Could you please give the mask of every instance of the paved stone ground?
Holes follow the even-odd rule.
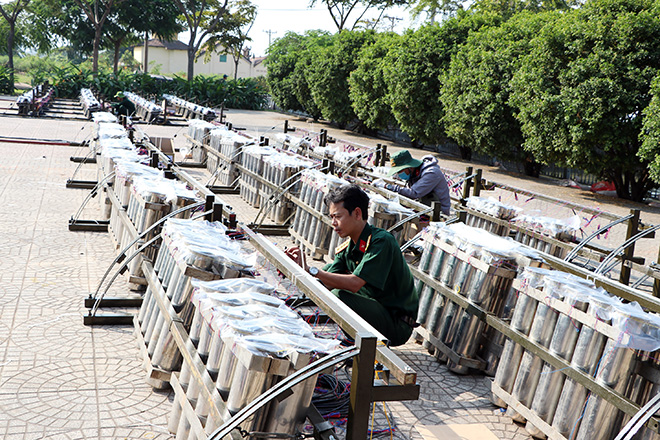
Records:
[[[1,267],[0,274],[0,439],[170,439],[165,427],[172,397],[169,393],[155,392],[146,385],[131,327],[86,327],[82,323],[84,297],[92,290],[115,255],[111,241],[106,234],[67,231],[67,221],[77,210],[89,191],[66,189],[64,185],[77,167],[68,157],[87,153],[84,148],[4,142],[0,140],[0,230]],[[418,373],[422,392],[419,401],[390,403],[387,407],[399,429],[395,437],[421,439],[415,426],[448,423],[480,423],[486,425],[499,439],[529,439],[523,428],[513,423],[489,402],[489,393],[482,376],[458,376],[451,373],[417,344],[411,342],[396,350]],[[61,120],[0,117],[0,137],[82,140],[91,136],[91,124]],[[534,182],[494,169],[487,169],[487,178],[501,177],[512,185],[536,190],[546,188],[554,197],[579,200],[592,197],[577,190],[563,188],[549,181]],[[287,116],[266,112],[245,112],[231,111],[227,117],[236,124],[251,128],[279,126]],[[181,127],[141,126],[149,135],[174,137],[177,147],[184,143]],[[230,201],[243,220],[252,221],[254,212],[236,197]],[[630,206],[597,199],[603,210],[626,213]],[[80,167],[76,179],[92,179],[96,175],[91,165]],[[98,204],[94,200],[83,213],[82,218],[98,218]],[[443,166],[460,170],[466,165],[444,157]],[[658,212],[642,206],[646,215],[658,224]],[[110,292],[126,291],[126,283],[118,282]],[[360,139],[360,143],[375,143],[374,139]],[[383,419],[380,415],[376,422],[383,428]]]

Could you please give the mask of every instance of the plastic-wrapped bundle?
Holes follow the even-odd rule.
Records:
[[[481,248],[476,255],[480,261],[488,265],[488,271],[477,271],[470,280],[464,293],[460,292],[472,303],[488,311],[492,310],[491,306],[506,295],[509,290],[516,269],[515,254],[517,246],[512,246],[508,248]],[[474,359],[478,353],[481,335],[487,325],[477,317],[463,310],[458,318],[451,347],[460,356]],[[456,373],[464,374],[468,373],[468,367],[449,362],[447,368]]]
[[[264,161],[264,157],[274,154],[276,151],[273,147],[263,146],[251,145],[242,149],[242,165],[248,170],[260,176],[263,176]],[[261,188],[261,184],[258,180],[247,175],[246,173],[242,173],[240,177],[240,189],[241,197],[253,207],[259,208],[261,199],[260,194]]]
[[[126,208],[130,201],[132,183],[134,178],[138,176],[163,176],[163,172],[155,168],[134,162],[119,160],[115,165],[115,176],[113,188],[121,206]],[[121,243],[123,232],[123,224],[118,218],[119,210],[113,206],[110,218],[110,226],[117,241]]]
[[[511,393],[517,375],[524,349],[518,344],[509,339],[505,343],[504,347],[494,381],[501,388],[506,392]],[[519,296],[517,303],[512,316],[510,326],[514,329],[528,336],[535,315],[538,302],[531,297],[523,294]],[[550,270],[526,266],[519,277],[522,281],[523,286],[534,288],[538,288],[542,286],[545,275],[550,272]],[[505,407],[507,405],[496,396],[493,396],[493,402],[499,406]]]
[[[306,138],[290,135],[292,134],[281,133],[277,133],[275,136],[276,140],[281,144],[284,150],[291,151],[300,154],[306,149],[312,148],[312,143]]]
[[[82,88],[80,92],[80,101],[84,112],[86,117],[90,117],[92,113],[100,110],[101,106],[99,102],[96,98],[91,90],[87,88]]]
[[[513,219],[513,223],[524,228],[524,229],[517,232],[515,239],[520,242],[526,244],[531,247],[561,258],[565,252],[563,248],[556,246],[543,239],[547,237],[565,241],[569,237],[574,237],[580,226],[580,219],[577,215],[564,219],[559,219],[547,217],[527,215],[520,215]]]
[[[550,424],[553,419],[566,377],[562,372],[556,371],[552,365],[545,363],[543,367],[535,395],[532,402],[531,410],[538,415],[541,419]],[[582,326],[567,315],[561,313],[558,318],[553,336],[549,346],[549,352],[562,359],[571,361]],[[608,294],[601,290],[591,288],[582,284],[568,284],[564,284],[565,302],[577,310],[585,311],[591,301],[597,301],[599,297],[606,298]],[[545,434],[537,427],[528,422],[526,426],[527,431],[535,438],[546,438]]]
[[[216,127],[209,132],[209,145],[212,150],[219,152],[221,151],[221,147],[220,143],[223,137],[231,133],[225,126],[214,126]],[[219,161],[219,157],[211,153],[207,155],[206,168],[212,175],[218,177],[222,176],[220,166],[227,167],[227,161]],[[221,179],[222,183],[227,186],[226,179]]]
[[[604,353],[595,375],[596,382],[612,389],[616,392],[625,395],[635,377],[632,373],[635,369],[635,350],[653,352],[660,349],[660,319],[658,315],[646,312],[636,303],[617,304],[612,313],[612,326],[622,332],[617,339],[608,339],[604,349]],[[577,437],[578,440],[585,440],[595,438],[611,438],[619,429],[623,419],[623,413],[610,403],[604,400],[592,395],[586,404]]]
[[[301,169],[311,167],[314,163],[298,156],[278,152],[264,157],[264,166],[262,175],[265,179],[279,188],[279,193],[285,193],[297,196],[300,191],[300,179],[297,175]],[[282,224],[288,219],[291,214],[292,208],[290,203],[285,203],[283,199],[278,195],[274,195],[274,191],[269,187],[264,185],[261,191],[261,197],[260,206],[264,206],[269,210],[269,217],[276,223]],[[269,201],[270,197],[279,197],[279,200],[272,200],[270,206],[265,206]]]
[[[491,197],[485,198],[472,196],[468,198],[466,207],[481,212],[489,216],[502,220],[509,221],[516,217],[523,209],[507,205]],[[475,215],[468,214],[466,221],[468,225],[481,228],[500,236],[508,236],[509,232],[509,225],[503,225]]]
[[[207,157],[206,151],[203,146],[207,146],[210,144],[209,137],[211,130],[216,129],[215,125],[205,121],[197,119],[193,119],[188,122],[188,136],[201,145],[192,144],[191,149],[193,162],[202,163]]]
[[[160,114],[162,114],[163,110],[161,106],[150,101],[134,93],[127,91],[123,91],[124,95],[136,106],[136,112],[139,117],[144,120],[148,122],[152,122],[157,119]]]
[[[324,254],[328,254],[330,258],[334,258],[334,250],[338,244],[339,238],[330,226],[301,207],[297,206],[292,226],[294,237],[301,241],[301,246],[307,250],[315,258],[319,258]],[[348,183],[347,181],[314,169],[306,169],[301,172],[300,184],[301,182],[299,199],[308,206],[323,215],[329,214],[328,207],[322,202],[329,191]]]
[[[174,308],[184,320],[184,324],[189,322],[192,315],[190,309],[186,310],[192,290],[190,275],[187,271],[189,267],[208,274],[216,273],[226,278],[235,277],[252,267],[252,258],[246,254],[239,242],[230,240],[225,234],[226,229],[223,225],[201,221],[195,221],[179,219],[172,219],[167,221],[163,229],[163,247],[154,267],[158,267],[164,289]],[[148,352],[153,355],[153,361],[163,368],[177,363],[171,356],[177,357],[168,349],[175,348],[171,338],[166,339],[166,335],[161,337],[161,332],[169,332],[152,293],[148,291],[138,316],[145,339],[148,343]],[[158,362],[161,357],[167,359],[168,365]],[[156,352],[157,348],[162,351]]]
[[[209,121],[215,119],[216,115],[214,110],[210,108],[184,100],[173,95],[165,94],[163,96],[170,104],[174,105],[176,113],[186,118],[192,119],[194,118],[203,119]]]
[[[191,340],[197,339],[197,351],[206,361],[206,368],[214,380],[221,396],[227,400],[228,409],[233,413],[239,410],[276,381],[279,376],[285,376],[308,363],[313,353],[326,352],[336,347],[336,341],[319,340],[313,337],[311,327],[278,299],[267,294],[275,289],[271,285],[255,280],[236,279],[207,282],[194,281],[195,290],[192,301],[196,311],[190,331]],[[272,405],[246,423],[247,430],[260,430],[266,421],[279,432],[293,432],[302,421],[310,401],[315,380],[313,378],[292,390],[294,394],[281,403]],[[208,401],[199,398],[199,383],[193,382],[188,388],[186,395],[204,424],[208,412]],[[188,433],[189,421],[180,418],[181,408],[175,403],[170,418],[170,431],[176,427],[177,435]],[[189,377],[189,365],[184,364],[181,377]],[[272,348],[277,345],[276,351],[253,349],[266,346]],[[216,427],[208,423],[205,428],[209,433]]]
[[[538,356],[526,351],[522,357],[512,391],[512,396],[526,406],[530,408],[540,379],[543,362]],[[529,333],[529,339],[539,345],[548,348],[553,336],[558,318],[557,312],[547,304],[538,303],[532,324]],[[568,278],[568,275],[561,272],[553,272],[545,276],[543,282],[543,291],[546,296],[563,300],[566,292],[566,285],[579,284],[583,286],[594,287],[593,284],[588,283],[584,280],[574,277]],[[509,407],[508,413],[514,420],[522,422],[526,419]]]
[[[118,121],[117,120],[116,116],[108,112],[96,112],[92,114],[92,119],[96,124],[103,123],[115,123]]]
[[[377,227],[387,230],[400,221],[414,214],[413,210],[405,207],[400,204],[397,198],[389,200],[379,194],[370,194],[370,208],[369,223]],[[400,245],[404,244],[411,236],[410,227],[411,223],[407,222],[402,225],[401,229],[392,232]]]

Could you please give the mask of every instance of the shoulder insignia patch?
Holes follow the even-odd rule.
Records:
[[[370,245],[371,239],[372,236],[370,235],[367,240],[364,247],[364,250],[360,249],[365,253],[369,246]]]
[[[350,238],[340,245],[335,248],[335,254],[337,254],[341,252],[347,248],[350,243]]]

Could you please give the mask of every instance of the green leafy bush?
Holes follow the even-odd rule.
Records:
[[[4,66],[0,66],[0,93],[5,94],[11,94],[13,91],[11,80],[11,73],[10,69]]]
[[[122,71],[116,75],[108,72],[99,72],[95,78],[90,70],[71,65],[65,68],[53,68],[53,83],[60,98],[76,98],[83,87],[93,88],[101,99],[111,100],[115,93],[121,90],[132,91],[146,98],[160,100],[163,94],[172,94],[199,104],[211,107],[220,107],[223,103],[227,108],[248,109],[260,109],[266,102],[266,90],[262,82],[252,78],[245,78],[234,80],[226,80],[220,77],[209,77],[198,75],[192,81],[176,76],[172,79],[157,77],[147,74]]]

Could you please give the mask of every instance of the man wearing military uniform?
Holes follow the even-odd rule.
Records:
[[[325,198],[333,228],[341,238],[350,237],[347,241],[337,248],[334,261],[328,264],[321,270],[312,267],[307,270],[318,279],[347,305],[386,337],[392,347],[404,344],[411,335],[418,308],[418,294],[415,289],[413,277],[394,237],[387,231],[367,224],[369,196],[356,185],[345,185],[329,193]],[[297,247],[286,252],[305,268],[303,255]]]

